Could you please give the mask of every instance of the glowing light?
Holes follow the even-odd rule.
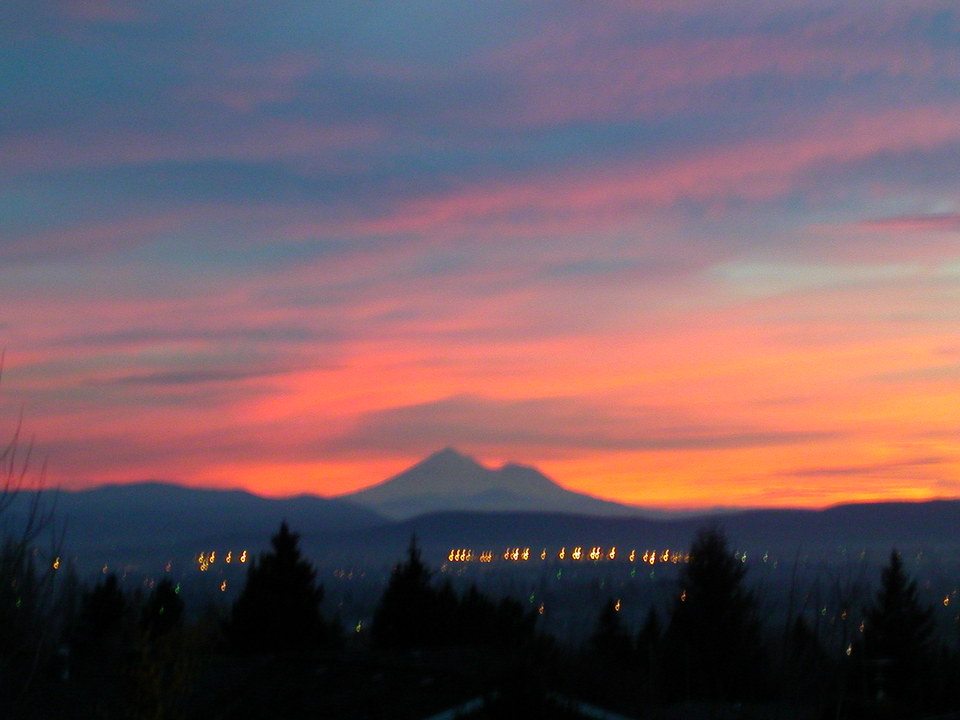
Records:
[[[473,553],[472,549],[462,548],[457,549],[451,549],[447,557],[449,562],[470,562],[473,558]],[[481,555],[481,561],[483,561],[483,557]],[[352,580],[352,570],[350,576]]]
[[[682,590],[680,597],[680,602],[685,602],[687,598],[687,595],[686,590]]]
[[[582,547],[578,546],[573,549],[572,556],[571,554],[572,559],[579,561],[582,557],[583,554]]]
[[[668,547],[661,555],[660,558],[661,562],[668,562],[670,559],[670,551]]]
[[[544,603],[539,604],[538,613],[542,616],[545,612],[545,607]]]
[[[239,558],[241,563],[243,563],[247,562],[247,560],[248,554],[246,550],[243,550]]]
[[[208,563],[213,565],[216,561],[216,553],[215,551],[211,551],[208,558]]]
[[[629,560],[631,563],[635,562],[636,556],[636,550],[634,549],[630,552],[629,556]]]
[[[853,648],[852,643],[847,646],[846,650],[846,654],[848,657],[852,655]]]
[[[541,560],[545,560],[547,556],[547,552],[545,547],[541,552],[540,557]]]
[[[356,633],[360,633],[363,629],[363,622],[358,620],[354,628]]]
[[[862,621],[859,626],[859,632],[864,633],[865,629],[865,622]]]
[[[602,553],[600,548],[595,546],[591,550],[589,554],[589,558],[595,561],[600,559]]]
[[[617,552],[616,547],[614,546],[612,547],[611,547],[608,553],[608,557],[610,560],[614,560],[616,556]]]
[[[618,598],[615,603],[614,605],[614,609],[616,612],[620,612],[621,608],[621,602],[619,598]]]
[[[107,564],[104,564],[101,569],[101,573],[103,574],[107,574],[109,569]]]
[[[201,552],[197,559],[198,564],[202,565],[206,562],[206,558],[205,553]]]
[[[946,595],[943,600],[943,604],[945,607],[950,605],[950,595]]]
[[[58,570],[60,566],[61,562],[61,560],[59,556],[57,556],[54,560],[52,564],[53,571],[54,570]]]
[[[514,561],[518,560],[520,557],[520,548],[516,548],[512,551],[511,555],[511,559]]]
[[[646,564],[649,560],[649,551],[645,551],[643,556],[642,557],[642,562]]]
[[[227,582],[225,579],[220,585],[220,590],[221,592],[225,592],[227,588]]]
[[[558,554],[558,558],[561,560],[565,559],[566,550],[564,545],[560,550]]]
[[[530,554],[530,550],[529,548],[525,548],[522,553],[522,560],[525,561],[529,560]]]
[[[232,551],[228,551],[224,559],[225,563],[230,564],[232,561]]]

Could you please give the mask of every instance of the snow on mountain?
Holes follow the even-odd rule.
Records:
[[[556,512],[608,516],[636,516],[642,511],[638,508],[607,501],[588,495],[565,490],[535,468],[510,462],[499,469],[490,469],[452,448],[445,448],[403,472],[377,485],[340,498],[372,509],[393,519],[405,519],[426,513],[456,510],[491,512]]]

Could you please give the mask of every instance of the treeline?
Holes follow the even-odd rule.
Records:
[[[592,670],[584,686],[595,701],[609,701],[637,716],[645,716],[651,707],[695,705],[708,714],[723,709],[768,717],[853,718],[907,718],[932,716],[960,709],[960,659],[955,646],[948,648],[935,633],[932,608],[919,601],[916,582],[906,575],[900,555],[892,551],[874,596],[862,608],[850,607],[828,624],[849,627],[839,646],[834,637],[827,643],[806,614],[794,613],[778,628],[763,620],[763,599],[746,585],[746,566],[731,552],[722,533],[714,529],[699,532],[690,550],[690,562],[683,567],[666,620],[652,607],[639,631],[632,632],[621,623],[615,599],[601,609],[581,667]],[[862,614],[859,626],[851,621]]]
[[[474,585],[459,593],[424,564],[415,538],[392,572],[376,606],[369,632],[345,632],[337,618],[323,611],[324,591],[313,566],[301,555],[298,536],[284,523],[271,540],[271,548],[250,563],[243,589],[230,608],[211,608],[189,623],[178,585],[164,578],[146,591],[129,592],[113,573],[86,587],[69,573],[56,573],[31,541],[8,541],[0,553],[0,718],[170,718],[429,717],[444,707],[461,706],[462,717],[582,717],[584,702],[631,717],[921,718],[960,709],[960,658],[935,633],[932,610],[924,606],[896,551],[892,552],[871,601],[861,608],[864,620],[841,645],[826,643],[804,614],[791,614],[780,628],[763,618],[763,598],[747,584],[746,569],[717,529],[702,530],[694,540],[669,606],[651,608],[639,629],[626,626],[616,597],[596,608],[594,629],[585,647],[566,647],[538,629],[539,609],[511,598],[490,598]]]

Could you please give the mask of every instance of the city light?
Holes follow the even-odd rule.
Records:
[[[573,546],[570,551],[565,544],[555,551],[546,547],[542,548],[538,557],[545,562],[554,552],[556,559],[561,561],[568,560],[577,561],[588,559],[594,562],[613,562],[620,561],[632,563],[639,561],[645,564],[654,565],[658,563],[680,563],[689,561],[689,556],[668,548],[661,550],[647,548],[640,557],[637,550],[633,549],[626,555],[620,554],[615,545],[605,549],[600,545],[591,545],[586,551],[582,545]],[[478,562],[487,564],[494,561],[494,553],[488,549],[478,553],[470,548],[450,548],[446,556],[447,562],[463,563]],[[530,560],[536,552],[529,547],[516,545],[506,547],[498,556],[505,562],[525,562]],[[214,562],[213,553],[207,555],[201,554],[199,560],[208,564]],[[735,558],[741,562],[745,562],[746,554],[736,553]],[[246,550],[239,557],[240,562],[246,562]],[[223,561],[230,562],[233,554],[228,552]]]

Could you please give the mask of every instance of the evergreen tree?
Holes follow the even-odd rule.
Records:
[[[433,644],[443,637],[443,631],[450,618],[438,618],[438,592],[430,585],[431,573],[421,559],[421,553],[414,535],[409,544],[406,561],[398,564],[394,567],[389,581],[375,611],[371,632],[375,643],[384,647],[409,648]]]
[[[624,628],[621,618],[619,601],[611,598],[606,601],[599,615],[595,629],[590,639],[590,644],[593,650],[605,661],[612,663],[621,663],[629,660],[632,654],[633,648],[630,636]]]
[[[677,683],[673,693],[689,697],[708,699],[741,699],[756,693],[763,671],[755,598],[744,586],[745,567],[729,550],[725,536],[717,529],[700,530],[691,548],[689,562],[683,567],[676,599],[664,642],[671,678]]]
[[[907,578],[899,553],[893,550],[888,564],[881,572],[881,585],[873,602],[865,611],[864,648],[868,669],[878,695],[902,700],[917,697],[923,684],[924,674],[934,651],[932,639],[933,621],[932,609],[921,604],[917,597],[916,582]]]
[[[171,580],[164,577],[154,588],[142,609],[140,623],[141,629],[150,640],[161,637],[182,624],[184,604]]]
[[[272,551],[263,554],[249,567],[246,583],[233,608],[230,630],[231,638],[238,649],[259,652],[280,652],[308,650],[316,646],[329,635],[320,610],[324,587],[315,583],[315,571],[312,565],[302,557],[298,546],[299,535],[291,532],[284,521],[278,533],[271,538]]]
[[[659,616],[657,612],[656,607],[652,606],[649,610],[643,625],[637,637],[636,646],[642,660],[650,665],[654,664],[653,658],[658,650],[662,636],[662,630]]]
[[[645,704],[659,699],[661,673],[660,660],[663,631],[659,617],[655,606],[651,606],[641,629],[637,636],[635,645],[636,649],[637,669],[639,673],[638,689],[640,693],[640,701]]]
[[[115,573],[111,573],[82,596],[79,615],[72,636],[71,664],[78,674],[108,675],[116,671],[116,665],[130,644],[128,616],[130,605]]]

